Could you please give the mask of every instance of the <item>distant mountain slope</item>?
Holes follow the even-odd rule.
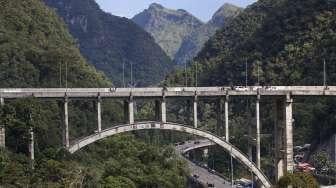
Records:
[[[203,23],[189,13],[183,10],[173,10],[165,8],[161,5],[154,3],[150,5],[150,7],[134,17],[132,20],[152,35],[156,41],[174,61],[177,64],[183,64],[195,57],[202,48],[204,44],[210,37],[214,35],[216,31],[224,26],[228,22],[242,11],[242,9],[230,4],[225,4],[216,12],[208,23]]]
[[[326,72],[328,85],[336,85],[336,0],[312,0],[306,1],[278,0],[259,0],[245,10],[207,42],[205,46],[195,59],[198,63],[198,86],[244,85],[245,79],[245,65],[247,61],[248,71],[248,85],[323,85],[323,65],[324,59],[327,67]],[[319,142],[336,132],[335,117],[336,102],[333,98],[315,99],[307,98],[304,102],[300,100],[301,104],[295,109],[295,140],[299,143]],[[178,70],[168,79],[167,84],[178,85],[184,85],[184,70]],[[189,84],[195,85],[193,76],[196,64],[192,64],[188,71]]]
[[[173,10],[165,8],[159,4],[153,3],[150,7],[137,15],[132,19],[133,21],[143,28],[153,36],[158,44],[162,47],[169,56],[173,59],[178,51],[181,45],[183,40],[191,33],[202,26],[203,24],[202,22],[192,15],[184,10]]]
[[[57,12],[64,20],[68,26],[71,33],[77,40],[82,54],[98,69],[104,72],[108,77],[112,79],[117,86],[121,86],[123,82],[123,64],[125,64],[125,70],[126,84],[130,83],[131,71],[131,63],[133,66],[133,76],[135,84],[143,86],[155,84],[162,80],[168,72],[172,69],[173,65],[169,58],[155,42],[153,38],[130,20],[111,15],[102,11],[94,0],[44,0],[48,6],[55,8]]]
[[[211,20],[207,23],[203,25],[193,32],[187,37],[184,39],[179,50],[174,58],[175,63],[179,64],[179,65],[183,64],[192,59],[200,52],[204,45],[216,32],[227,24],[240,13],[241,13],[243,9],[233,5],[226,3],[214,14]]]
[[[74,40],[68,32],[65,26],[54,12],[48,9],[38,0],[23,1],[13,0],[1,0],[0,5],[0,88],[11,87],[65,87],[65,81],[66,77],[65,68],[67,64],[68,70],[68,87],[100,87],[109,86],[111,83],[105,78],[103,74],[98,73],[94,68],[88,65],[74,44]]]

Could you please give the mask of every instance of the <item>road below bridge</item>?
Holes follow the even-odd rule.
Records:
[[[203,167],[200,166],[194,162],[185,157],[184,156],[185,153],[195,149],[207,147],[214,145],[216,144],[206,139],[202,139],[200,140],[188,141],[178,145],[175,148],[180,155],[186,160],[192,176],[193,176],[193,178],[197,177],[196,180],[202,184],[207,185],[208,183],[213,184],[215,188],[232,188],[231,183],[227,181],[222,177],[218,175],[213,171],[211,172],[207,169]]]

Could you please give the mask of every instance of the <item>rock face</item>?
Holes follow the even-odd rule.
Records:
[[[170,72],[174,65],[170,59],[155,41],[148,33],[128,19],[119,17],[103,12],[94,0],[43,0],[47,5],[55,9],[59,16],[63,18],[74,38],[76,38],[81,52],[98,70],[102,71],[113,81],[116,86],[121,86],[131,84],[131,77],[133,77],[133,83],[138,86],[146,86],[156,84],[163,79],[168,72]],[[124,74],[125,79],[122,78]]]
[[[203,23],[192,15],[184,10],[170,10],[156,3],[153,4],[147,9],[133,18],[133,21],[143,28],[153,36],[157,42],[172,59],[178,64],[183,64],[195,57],[202,48],[204,44],[210,37],[214,35],[216,31],[224,26],[228,22],[242,11],[242,9],[230,4],[225,4],[216,12],[208,23]]]
[[[174,61],[178,64],[183,64],[194,58],[203,47],[206,42],[215,34],[217,30],[221,29],[223,27],[239,14],[243,9],[230,4],[226,3],[214,14],[211,20],[207,23],[203,25],[184,39],[180,48],[176,55],[175,54]]]
[[[165,8],[159,4],[153,3],[150,7],[134,17],[132,20],[147,31],[154,37],[156,41],[172,59],[174,58],[181,45],[183,40],[191,33],[201,27],[203,23],[195,17],[186,11],[181,9],[177,10],[173,10]]]

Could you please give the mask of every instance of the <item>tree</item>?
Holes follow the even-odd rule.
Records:
[[[278,188],[286,188],[290,186],[291,186],[294,188],[319,188],[319,185],[316,180],[311,174],[298,172],[299,173],[292,173],[294,174],[289,173],[284,176],[281,178],[280,179],[277,184]]]

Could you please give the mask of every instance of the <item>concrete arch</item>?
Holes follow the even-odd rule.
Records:
[[[130,125],[130,124],[113,127],[102,131],[102,132],[94,134],[79,140],[75,141],[68,149],[69,153],[74,153],[84,147],[91,144],[108,137],[114,135],[127,132],[141,130],[157,129],[164,130],[170,130],[188,133],[205,138],[217,144],[230,153],[231,156],[240,161],[254,173],[265,188],[271,188],[271,184],[267,177],[261,170],[257,168],[255,164],[249,160],[247,156],[234,146],[227,142],[223,139],[209,132],[208,132],[194,128],[188,127],[184,125],[171,123],[149,122],[141,122],[143,123],[138,123]]]

